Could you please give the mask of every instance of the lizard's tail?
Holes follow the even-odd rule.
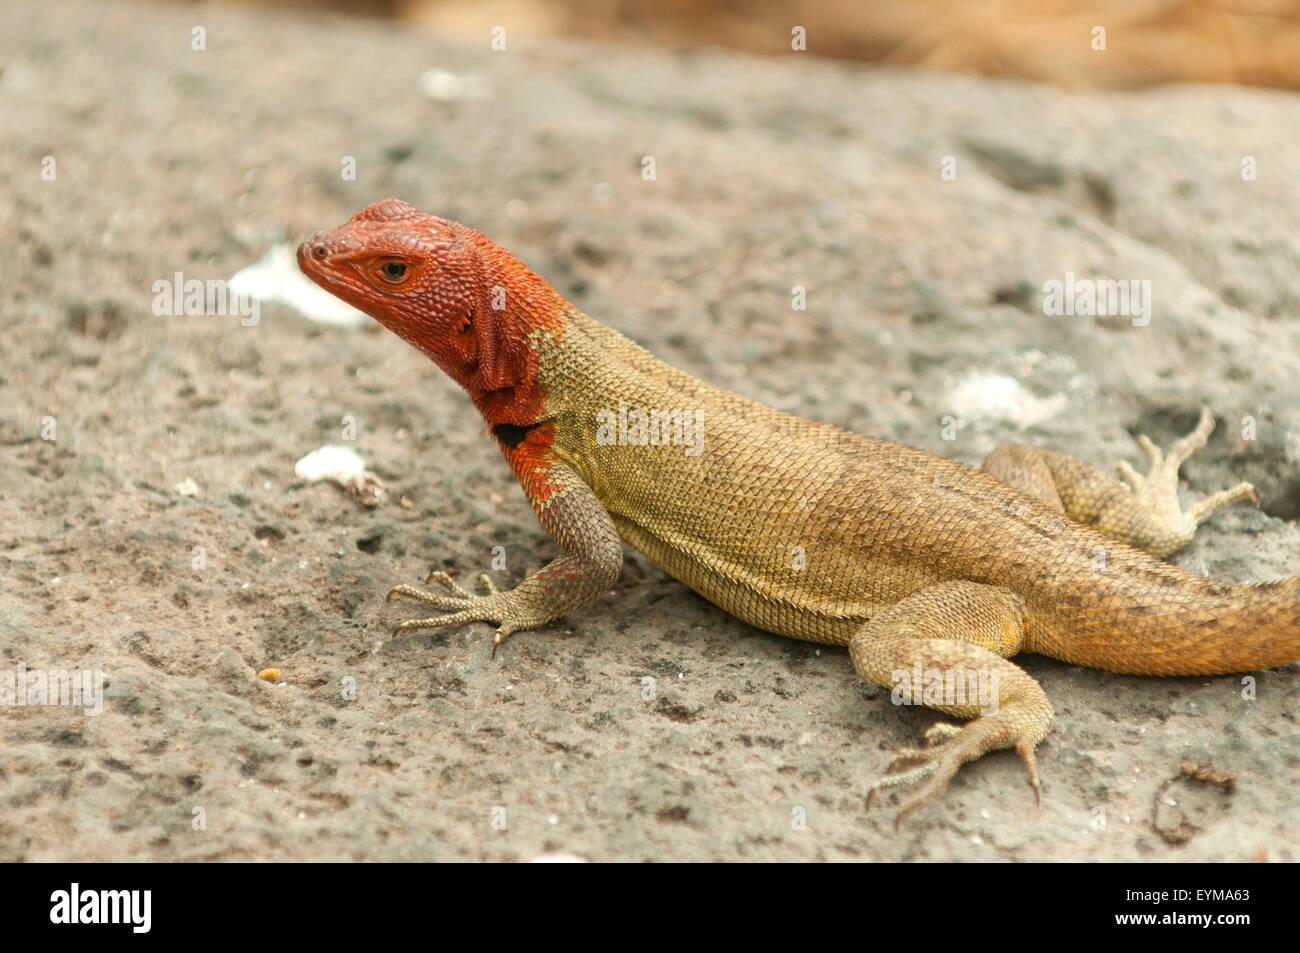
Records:
[[[1175,571],[1184,578],[1158,599],[1144,586],[1142,593],[1119,591],[1076,591],[1074,600],[1067,595],[1056,608],[1065,623],[1051,645],[1036,650],[1063,660],[1115,672],[1150,675],[1201,675],[1246,672],[1285,665],[1300,660],[1300,576],[1256,585],[1231,585]]]

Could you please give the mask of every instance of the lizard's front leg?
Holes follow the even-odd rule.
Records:
[[[393,636],[412,630],[485,621],[499,624],[494,637],[494,650],[513,632],[540,627],[595,600],[612,586],[622,567],[623,547],[610,516],[592,490],[568,467],[555,460],[546,469],[545,491],[531,501],[543,527],[563,549],[563,554],[512,589],[500,592],[485,573],[480,576],[486,592],[480,595],[466,591],[441,570],[432,573],[426,583],[439,582],[447,592],[427,592],[401,584],[388,593],[389,602],[400,596],[424,603],[451,614],[400,623]]]
[[[1124,461],[1116,465],[1124,484],[1100,470],[1063,452],[1009,443],[996,448],[983,462],[981,469],[1070,518],[1090,526],[1118,540],[1162,558],[1189,544],[1199,524],[1218,509],[1242,499],[1258,500],[1253,486],[1246,482],[1214,494],[1182,510],[1177,495],[1179,466],[1193,453],[1204,446],[1215,424],[1208,408],[1203,408],[1196,430],[1173,443],[1165,453],[1143,434],[1136,439],[1150,463],[1149,473],[1143,477]]]

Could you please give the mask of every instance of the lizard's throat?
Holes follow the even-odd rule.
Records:
[[[418,334],[401,335],[429,357],[454,381],[462,387],[490,425],[507,424],[525,426],[535,423],[541,416],[545,394],[539,379],[539,356],[534,347],[535,335],[522,333],[527,326],[502,312],[476,315],[468,328],[455,335],[439,341],[432,341]]]

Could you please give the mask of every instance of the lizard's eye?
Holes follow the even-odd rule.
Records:
[[[356,268],[369,282],[382,291],[402,292],[409,286],[420,267],[399,258],[381,257],[357,263]]]

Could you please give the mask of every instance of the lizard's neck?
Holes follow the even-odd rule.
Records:
[[[521,260],[479,232],[463,227],[461,240],[475,247],[473,293],[467,327],[454,337],[433,343],[413,341],[465,390],[490,426],[528,427],[543,417],[546,395],[541,376],[551,345],[545,343],[563,336],[572,307],[546,281],[526,267]]]
[[[708,386],[665,364],[627,338],[582,313],[512,253],[478,231],[459,225],[458,241],[472,247],[467,285],[471,288],[468,325],[456,335],[429,342],[412,340],[464,388],[490,426],[510,433],[555,419],[589,414],[608,405],[616,410],[620,401],[637,402],[671,399],[674,388],[685,381],[688,392],[698,395]]]
[[[574,415],[589,415],[600,409],[617,409],[621,401],[637,406],[657,406],[681,398],[680,381],[690,382],[689,391],[698,392],[709,389],[709,385],[673,368],[619,332],[604,325],[572,307],[566,314],[563,333],[553,335],[543,332],[537,336],[536,352],[542,356],[539,368],[539,380],[546,395],[545,414],[547,418],[568,418]]]
[[[523,321],[517,311],[509,322],[512,329],[527,328],[523,342],[510,337],[497,362],[509,368],[505,386],[480,390],[478,377],[451,375],[461,382],[490,426],[513,470],[533,499],[546,499],[546,473],[554,459],[566,463],[590,484],[603,479],[599,465],[593,465],[599,447],[608,442],[608,431],[641,412],[695,413],[716,391],[710,385],[674,368],[618,332],[603,325],[565,302],[562,310],[546,313],[546,321],[529,314]],[[512,295],[516,308],[523,302]]]
[[[710,385],[668,365],[626,337],[574,309],[567,316],[564,332],[537,348],[542,357],[539,380],[545,396],[542,424],[537,430],[535,445],[565,463],[604,499],[617,490],[607,487],[614,460],[628,454],[623,444],[661,443],[665,439],[691,449],[698,445],[702,416],[712,421],[720,392]],[[638,460],[646,454],[633,450]]]
[[[672,399],[675,382],[688,381],[691,393],[706,390],[710,386],[671,367],[628,338],[579,311],[546,285],[547,296],[526,297],[513,287],[509,286],[510,317],[501,317],[501,312],[480,309],[473,322],[478,341],[471,361],[446,360],[443,355],[433,355],[446,372],[465,389],[490,426],[527,427],[558,418],[568,418],[623,401],[639,404],[652,400]]]

